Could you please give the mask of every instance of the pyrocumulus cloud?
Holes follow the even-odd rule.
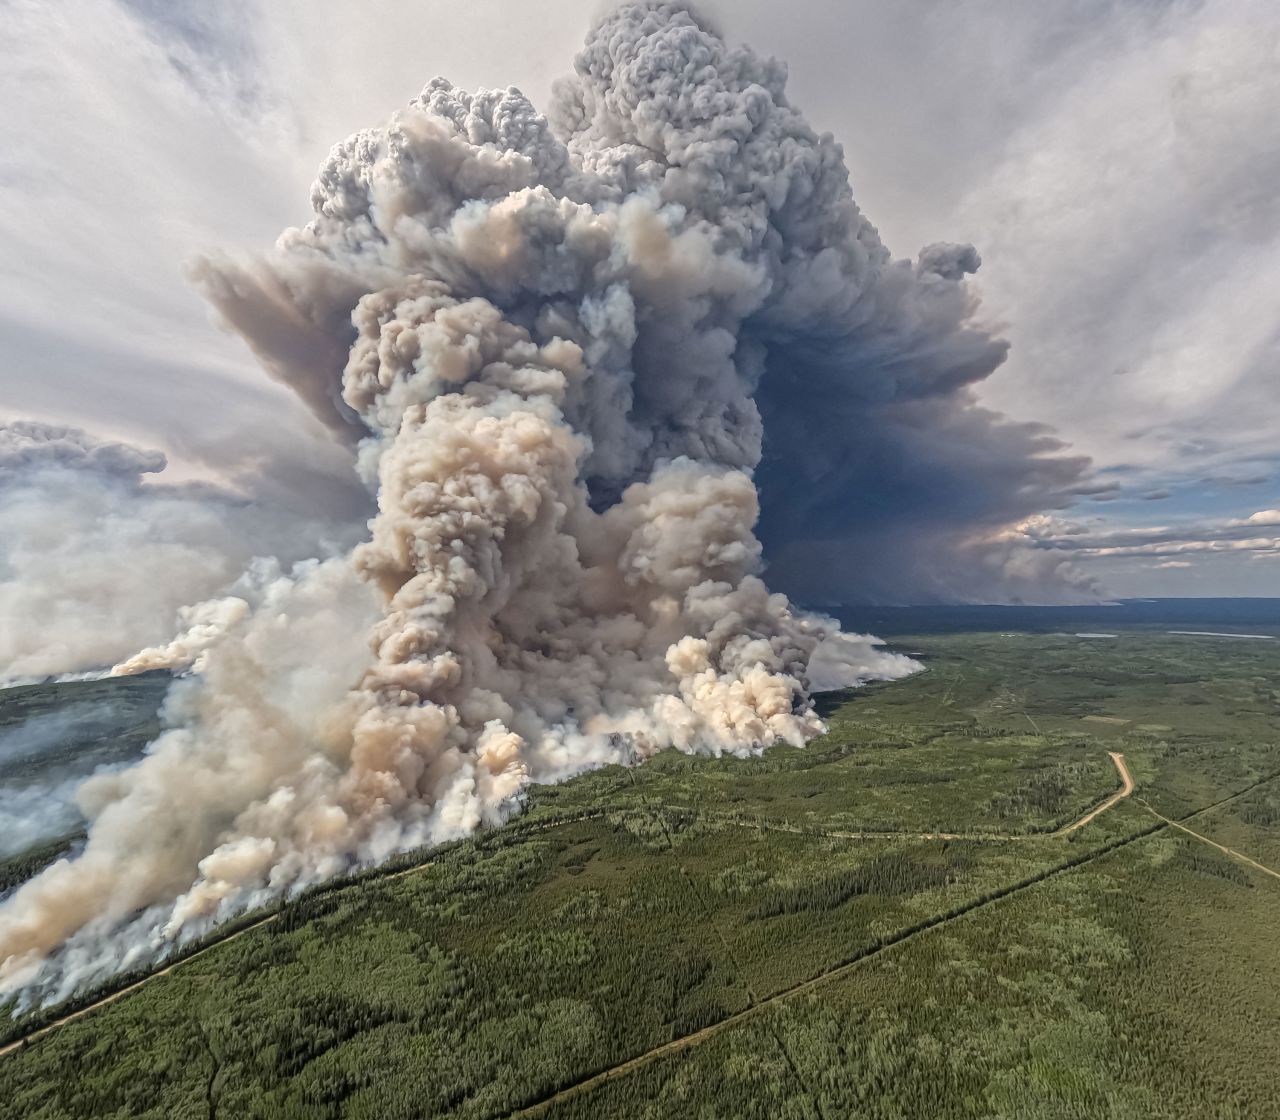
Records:
[[[764,484],[776,536],[787,536],[786,504],[836,520],[828,499],[867,461],[902,475],[909,455],[940,469],[950,448],[991,436],[990,468],[1010,445],[1064,494],[1080,473],[1043,435],[974,409],[967,389],[1002,361],[1005,345],[972,321],[977,305],[965,279],[980,263],[972,246],[930,245],[915,262],[894,261],[854,202],[838,144],[813,132],[785,97],[783,65],[725,45],[680,4],[625,4],[595,27],[544,118],[517,90],[465,92],[438,78],[385,124],[335,146],[312,190],[314,217],[258,259],[208,258],[195,273],[223,319],[354,453],[378,506],[367,538],[346,558],[256,567],[217,601],[187,612],[179,641],[145,651],[131,667],[200,661],[169,696],[166,731],[136,768],[96,777],[80,793],[92,826],[83,852],[24,885],[0,910],[0,975],[26,999],[50,997],[155,953],[235,912],[345,870],[506,819],[526,788],[606,763],[638,761],[664,748],[745,755],[778,740],[800,745],[822,729],[809,701],[812,688],[904,675],[918,666],[793,605],[766,587],[757,523]],[[927,454],[929,424],[943,432]]]

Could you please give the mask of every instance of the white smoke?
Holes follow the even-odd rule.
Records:
[[[244,618],[250,609],[245,600],[233,595],[179,608],[178,617],[181,628],[179,634],[162,646],[149,646],[112,667],[110,676],[124,676],[157,669],[204,669],[204,654],[223,637],[229,629]]]
[[[293,560],[333,549],[326,540],[350,538],[350,531],[323,518],[304,515],[275,501],[254,500],[204,483],[166,485],[152,480],[166,468],[165,454],[117,441],[105,441],[65,426],[20,421],[0,424],[0,682],[102,672],[144,647],[166,644],[177,625],[203,627],[187,639],[198,643],[212,619],[190,615],[188,606],[225,590],[258,554]],[[182,664],[176,650],[168,665]]]
[[[96,770],[122,763],[120,750],[112,740],[122,732],[119,717],[108,704],[80,702],[15,720],[0,725],[0,859],[19,854],[38,842],[63,837],[79,828],[84,822],[76,803],[76,792],[85,778]]]
[[[921,669],[921,665],[908,656],[885,651],[881,640],[871,636],[836,632],[831,634],[817,646],[810,658],[807,668],[808,685],[811,693],[835,691],[859,686],[874,680],[893,680],[913,674]]]
[[[782,65],[724,45],[678,3],[625,4],[595,28],[545,120],[517,90],[467,94],[438,79],[387,124],[336,146],[313,189],[314,218],[257,261],[206,260],[196,273],[223,316],[330,427],[356,443],[359,471],[378,496],[369,537],[346,558],[256,569],[227,598],[189,613],[178,644],[140,654],[145,665],[199,658],[200,672],[174,686],[164,733],[137,767],[90,781],[79,799],[92,824],[83,852],[24,885],[0,910],[0,977],[28,998],[52,998],[241,910],[345,870],[505,820],[529,785],[666,749],[747,755],[780,739],[799,745],[823,729],[808,700],[813,688],[905,675],[919,666],[793,607],[763,584],[755,471],[765,431],[754,397],[769,364],[804,357],[820,386],[865,400],[930,399],[985,375],[1004,347],[968,322],[975,306],[963,278],[978,262],[968,246],[933,246],[916,265],[893,261],[852,200],[838,145],[813,133],[785,98]],[[800,380],[791,407],[799,419],[810,406]]]

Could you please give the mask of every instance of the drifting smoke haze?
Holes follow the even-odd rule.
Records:
[[[76,794],[83,780],[93,772],[121,762],[112,746],[98,746],[103,738],[119,730],[119,720],[108,704],[80,703],[23,720],[15,725],[0,727],[0,858],[17,855],[39,841],[62,837],[83,824],[83,817],[76,804]]]
[[[124,670],[198,660],[199,672],[175,683],[165,711],[168,728],[137,767],[92,778],[78,800],[92,823],[84,851],[21,887],[0,909],[0,976],[24,1001],[57,997],[122,966],[149,959],[214,922],[337,873],[505,820],[529,785],[668,749],[741,754],[819,734],[810,690],[903,675],[919,667],[794,606],[761,577],[811,599],[860,587],[890,595],[896,571],[946,589],[948,565],[1039,582],[1041,560],[1020,553],[1012,521],[1072,500],[1085,468],[1045,432],[977,407],[970,389],[1000,364],[1007,348],[975,320],[976,301],[964,278],[980,264],[972,246],[930,245],[913,261],[894,260],[854,202],[838,144],[813,132],[785,98],[783,65],[725,45],[680,4],[625,4],[595,27],[543,118],[517,90],[465,92],[438,78],[382,128],[362,131],[334,148],[312,189],[313,219],[259,259],[206,258],[195,275],[225,322],[352,452],[378,506],[366,539],[345,556],[257,561],[239,581],[220,567],[168,646],[176,612],[200,593],[165,605],[167,622],[106,657]],[[135,492],[159,463],[120,452],[119,484]],[[949,494],[955,512],[921,532],[911,518],[938,505]],[[1048,576],[1074,578],[1060,555]]]
[[[100,440],[74,427],[18,421],[0,427],[0,682],[104,670],[146,647],[166,645],[178,624],[185,629],[206,625],[189,639],[198,642],[212,620],[210,604],[191,608],[236,581],[256,555],[269,555],[288,562],[347,547],[355,534],[340,521],[308,515],[261,496],[255,500],[205,483],[165,485],[150,481],[167,467],[164,454],[121,442]],[[152,665],[136,664],[133,670],[165,664],[157,654]]]

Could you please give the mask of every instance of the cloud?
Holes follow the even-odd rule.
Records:
[[[1231,527],[1237,527],[1257,525],[1280,526],[1280,510],[1271,509],[1256,512],[1242,520],[1232,521],[1228,523]]]
[[[781,399],[775,404],[765,397],[766,455],[760,471],[763,513],[761,529],[773,579],[796,596],[822,602],[1029,601],[1056,602],[1098,598],[1099,586],[1064,559],[1030,554],[1013,530],[1017,523],[1040,510],[1068,507],[1087,486],[1084,460],[1062,454],[1062,444],[1040,426],[1012,421],[975,404],[968,390],[940,398],[867,407],[826,396],[807,419]]]
[[[214,595],[238,578],[255,555],[293,559],[340,546],[352,533],[351,525],[298,511],[275,500],[268,484],[259,495],[239,494],[203,483],[167,485],[151,480],[166,470],[164,454],[118,441],[98,440],[78,428],[18,421],[0,425],[0,520],[6,529],[0,540],[0,665],[9,680],[108,668],[144,648],[170,640],[183,608]]]
[[[1081,524],[1048,517],[1031,518],[1019,530],[1035,548],[1101,558],[1132,557],[1158,558],[1206,553],[1272,553],[1280,551],[1280,536],[1258,531],[1270,528],[1280,529],[1280,510],[1262,510],[1244,518],[1195,521],[1137,528],[1091,528]]]
[[[1275,181],[1278,124],[1275,113],[1280,10],[1262,0],[1147,5],[1099,0],[1073,5],[885,5],[872,2],[808,3],[798,9],[739,0],[715,7],[726,26],[768,44],[792,63],[791,93],[815,121],[843,139],[859,196],[890,244],[918,244],[944,236],[973,241],[984,259],[977,279],[986,312],[1012,343],[1008,362],[976,389],[981,404],[1045,423],[1124,486],[1117,498],[1152,488],[1184,495],[1204,476],[1266,482],[1280,430],[1272,400],[1280,315],[1264,294],[1278,286]],[[1207,565],[1172,591],[1181,594],[1267,593],[1267,586],[1235,568]],[[1122,583],[1135,596],[1175,586],[1162,578],[1144,587],[1136,566]],[[1109,583],[1112,569],[1088,565]]]
[[[726,36],[763,42],[792,62],[791,97],[844,139],[859,195],[892,247],[974,241],[981,253],[986,314],[1014,344],[1009,361],[975,388],[980,406],[1046,423],[1103,467],[1135,466],[1134,486],[1163,489],[1206,474],[1229,476],[1276,445],[1266,374],[1274,360],[1275,311],[1256,303],[1275,260],[1275,208],[1269,201],[1275,117],[1267,112],[1279,16],[1261,0],[1201,4],[955,7],[809,2],[796,12],[748,0],[712,6]],[[289,483],[302,501],[331,492],[345,463],[288,393],[258,380],[242,348],[207,328],[205,313],[183,280],[186,261],[211,247],[262,243],[298,214],[306,182],[334,138],[371,124],[417,89],[424,66],[472,86],[517,84],[542,105],[582,20],[584,4],[560,0],[527,10],[488,0],[457,8],[392,1],[380,7],[396,36],[339,2],[253,2],[194,9],[145,1],[9,5],[1,15],[12,65],[0,77],[0,93],[25,108],[0,120],[0,181],[11,204],[1,209],[0,340],[25,375],[0,376],[4,412],[77,424],[167,451],[171,475],[221,478],[270,441],[263,415],[288,414],[292,458],[310,464]],[[1095,168],[1107,167],[1115,182],[1098,189]],[[65,330],[65,307],[76,308],[76,331]],[[956,569],[946,581],[973,596]]]
[[[843,137],[861,200],[891,243],[909,244],[958,235],[981,250],[983,304],[1012,341],[1009,362],[979,390],[983,404],[1043,421],[1102,467],[1134,466],[1191,479],[1273,451],[1280,429],[1268,402],[1280,317],[1262,294],[1275,287],[1279,209],[1273,191],[1279,147],[1275,113],[1280,12],[1265,0],[1137,4],[1113,0],[1071,5],[884,5],[871,2],[811,3],[796,11],[747,0],[716,6],[724,22],[777,50],[793,64],[792,92],[812,118]]]
[[[608,373],[610,394],[634,393],[640,435],[622,428],[596,433],[588,474],[594,502],[607,502],[662,458],[706,452],[709,440],[735,444],[725,462],[756,470],[762,505],[761,533],[774,582],[803,601],[960,597],[1057,601],[1097,595],[1095,584],[1067,566],[1010,551],[1008,528],[1033,511],[1068,505],[1078,496],[1107,490],[1087,478],[1087,459],[1071,455],[1042,425],[1018,423],[980,405],[973,390],[1003,362],[1008,346],[980,322],[975,292],[963,282],[982,262],[973,246],[942,241],[922,248],[915,262],[895,260],[854,204],[820,185],[832,213],[797,204],[793,227],[772,229],[739,275],[716,280],[744,305],[724,326],[699,327],[686,354],[651,327],[641,332],[632,355],[642,368]],[[348,350],[350,305],[392,267],[381,248],[365,245],[359,269],[340,268],[309,246],[309,230],[285,235],[298,252],[267,268],[224,255],[205,259],[194,272],[226,324],[242,333],[272,376],[293,389],[317,418],[343,441],[358,439],[362,425],[337,390]],[[372,206],[376,224],[384,185],[362,164],[378,146],[377,133],[366,130],[332,151],[313,196],[322,219],[343,219]],[[659,189],[664,200],[699,212],[698,188],[715,190],[734,170],[719,163],[704,171],[692,161],[648,185],[644,164],[624,176],[612,190]],[[455,283],[480,292],[495,280],[496,259],[466,273],[467,238],[509,234],[454,219]],[[529,167],[495,168],[482,192],[564,175],[564,155],[548,148],[533,155]],[[587,331],[606,332],[609,318],[635,314],[601,291]],[[559,103],[560,131],[575,129],[600,106]],[[475,111],[449,104],[452,87],[442,81],[419,99],[457,115]],[[794,259],[778,262],[776,280],[763,271],[774,251],[768,236],[786,244]],[[489,94],[538,135],[516,95]],[[732,367],[756,365],[754,393],[745,398]],[[585,181],[569,178],[562,188],[568,197],[594,201]],[[746,214],[735,238],[757,237],[762,215]],[[679,372],[651,391],[644,366]],[[639,118],[626,134],[630,144],[654,144]],[[684,342],[683,315],[672,302],[672,337]],[[685,279],[672,298],[702,294]],[[775,83],[781,68],[769,62],[760,80]],[[695,238],[688,234],[681,250],[696,258]],[[398,184],[421,192],[441,183]],[[448,208],[431,213],[431,220],[447,221]],[[512,208],[512,230],[526,220]],[[778,191],[785,177],[769,166]],[[787,284],[774,296],[761,285]],[[845,563],[821,560],[837,551]],[[724,350],[736,333],[737,351]]]
[[[136,485],[144,474],[158,473],[165,468],[167,461],[162,452],[134,447],[125,443],[95,441],[82,431],[61,426],[24,422],[16,422],[0,428],[0,485],[13,486],[22,474],[62,470],[81,470],[118,479],[129,485]]]
[[[791,99],[844,139],[859,195],[892,247],[912,247],[959,237],[979,246],[987,313],[1014,343],[1009,361],[977,388],[980,405],[1047,423],[1102,466],[1139,465],[1164,487],[1186,475],[1225,474],[1275,446],[1266,372],[1274,358],[1275,310],[1251,304],[1275,260],[1275,210],[1267,196],[1275,150],[1271,55],[1280,19],[1262,0],[1200,5],[1136,5],[1093,0],[1083,9],[806,3],[798,12],[746,1],[711,5],[728,37],[750,37],[791,60]],[[424,66],[470,86],[518,84],[541,106],[590,5],[560,0],[527,10],[485,0],[460,8],[393,2],[380,7],[397,36],[341,3],[232,3],[199,10],[144,1],[44,5],[23,1],[8,8],[9,58],[0,91],[23,110],[0,121],[0,181],[14,204],[0,209],[7,265],[0,265],[0,341],[32,374],[6,383],[0,411],[87,426],[170,454],[169,475],[220,475],[269,440],[262,415],[288,413],[294,462],[326,462],[323,480],[301,469],[292,481],[303,500],[331,491],[342,464],[290,395],[261,382],[235,342],[207,329],[205,312],[182,279],[187,260],[210,247],[262,243],[293,217],[332,138],[365,127],[416,91]],[[63,306],[77,307],[77,331],[64,330]],[[1097,166],[1109,168],[1116,184],[1097,189]]]
[[[1263,294],[1279,285],[1280,209],[1271,185],[1280,173],[1280,122],[1271,108],[1280,96],[1280,12],[1264,2],[1226,0],[1200,5],[1102,5],[1070,56],[1073,68],[1049,67],[1056,83],[1034,116],[1012,132],[957,206],[956,220],[981,244],[989,265],[983,290],[992,310],[1009,318],[1014,349],[1009,376],[993,381],[984,398],[997,406],[1024,408],[1058,428],[1102,464],[1142,464],[1154,469],[1193,470],[1272,452],[1280,433],[1270,401],[1280,345],[1280,314]]]
[[[91,824],[83,852],[22,885],[0,910],[0,979],[24,998],[50,998],[118,967],[122,939],[132,960],[146,959],[236,913],[340,872],[506,820],[532,783],[557,781],[596,765],[642,761],[662,749],[747,755],[780,740],[799,746],[824,729],[811,701],[810,662],[826,687],[905,675],[919,666],[792,604],[763,583],[756,480],[764,435],[756,396],[775,356],[810,370],[810,409],[847,396],[864,408],[953,410],[955,397],[1002,358],[1004,345],[973,324],[964,277],[978,262],[968,247],[937,244],[912,262],[894,261],[854,202],[837,146],[812,131],[785,99],[783,67],[722,42],[678,4],[624,4],[593,30],[544,118],[518,90],[467,92],[437,78],[385,124],[335,145],[312,190],[314,218],[258,257],[217,256],[197,270],[207,295],[263,362],[347,446],[378,501],[366,538],[346,555],[285,566],[261,561],[217,599],[184,614],[179,641],[148,650],[126,667],[197,657],[197,672],[177,683],[165,713],[170,725],[136,767],[87,782],[79,796]],[[962,405],[968,423],[998,423]]]

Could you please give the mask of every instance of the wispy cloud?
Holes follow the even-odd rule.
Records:
[[[795,10],[759,0],[706,0],[728,38],[752,40],[791,62],[793,99],[844,139],[857,196],[899,253],[950,236],[977,243],[986,313],[1014,343],[1008,363],[979,390],[981,401],[1012,416],[1043,421],[1101,468],[1127,467],[1122,489],[1091,495],[1115,508],[1131,496],[1165,502],[1201,481],[1226,489],[1261,486],[1274,476],[1258,468],[1280,443],[1273,374],[1280,357],[1280,208],[1272,185],[1280,178],[1279,10],[1267,0],[1220,0],[1214,4],[885,5],[876,0],[808,0]],[[525,8],[497,0],[454,6],[387,0],[377,21],[341,0],[240,0],[214,6],[173,5],[154,0],[71,0],[55,5],[16,0],[0,11],[7,52],[0,93],[14,110],[0,116],[0,345],[11,359],[0,371],[0,416],[54,419],[167,452],[170,476],[245,481],[268,453],[291,466],[271,473],[303,501],[339,489],[350,462],[288,394],[261,380],[244,348],[215,329],[185,278],[188,260],[211,247],[259,244],[307,215],[306,185],[334,138],[376,121],[438,71],[465,86],[518,84],[542,105],[594,2],[559,0]]]
[[[1144,557],[1161,558],[1201,553],[1280,553],[1280,510],[1269,509],[1256,512],[1243,518],[1196,521],[1146,527],[1095,529],[1078,522],[1052,517],[1035,517],[1024,523],[1021,530],[1035,548],[1072,552],[1084,557]]]

